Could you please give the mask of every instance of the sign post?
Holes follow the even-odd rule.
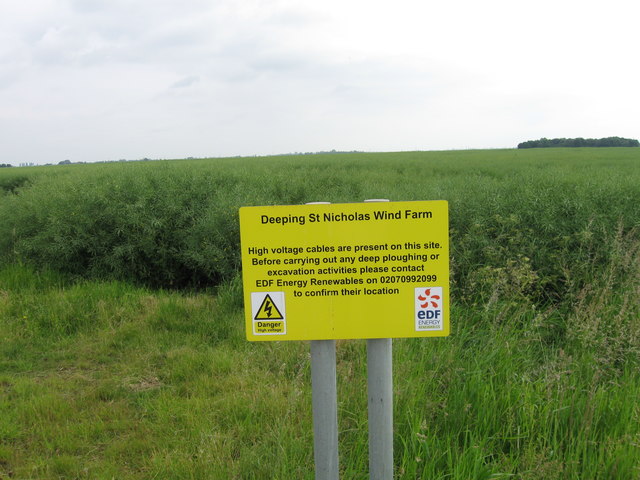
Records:
[[[369,471],[371,480],[393,480],[393,391],[392,368],[392,339],[388,338],[367,340],[367,362],[369,449]],[[365,202],[386,202],[390,200],[365,200]]]
[[[385,202],[368,201],[356,204],[315,204],[287,206],[244,207],[240,208],[240,223],[246,335],[249,341],[311,340],[314,416],[314,453],[317,479],[338,479],[337,436],[337,403],[335,391],[335,339],[367,339],[369,406],[370,479],[389,480],[393,475],[392,369],[391,356],[392,338],[448,336],[449,332],[449,265],[448,204],[444,201]]]
[[[368,404],[369,437],[369,471],[371,480],[393,480],[393,405],[392,382],[392,339],[387,338],[383,339],[367,339]]]
[[[339,480],[337,398],[336,359],[336,340],[314,340],[310,342],[311,358],[312,404],[314,435],[314,452],[315,474],[316,480]],[[307,205],[320,204],[329,204],[329,202],[314,202]]]
[[[338,480],[339,476],[338,449],[337,400],[336,365],[336,340],[312,340],[311,345],[311,370],[312,392],[312,403],[314,434],[314,448],[315,476],[316,480]]]

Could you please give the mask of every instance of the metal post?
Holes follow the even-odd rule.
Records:
[[[313,410],[314,444],[315,480],[338,480],[339,476],[338,469],[338,441],[337,408],[336,363],[336,340],[313,340],[311,344],[312,406]]]
[[[312,404],[314,435],[314,446],[315,480],[339,480],[338,446],[337,399],[336,364],[336,340],[311,340],[311,347]],[[308,205],[315,204],[327,204],[331,202],[309,202]]]
[[[393,480],[393,403],[392,380],[392,340],[388,338],[367,340],[368,395],[369,443],[369,471],[371,480]]]
[[[393,399],[392,376],[392,339],[388,338],[382,339],[367,339],[368,394],[369,448],[369,470],[370,480],[393,480]],[[366,200],[364,202],[378,202],[389,201],[382,199]]]

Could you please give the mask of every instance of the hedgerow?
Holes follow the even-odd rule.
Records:
[[[152,287],[173,288],[204,288],[218,285],[238,274],[240,266],[238,208],[244,205],[297,204],[313,201],[358,202],[370,197],[403,200],[448,199],[450,210],[453,292],[459,301],[481,304],[514,294],[533,305],[553,304],[580,290],[611,261],[611,243],[620,231],[633,242],[640,224],[637,155],[635,149],[597,149],[597,151],[527,150],[326,155],[65,166],[41,170],[13,194],[0,197],[0,256],[7,262],[20,262],[82,278],[125,280]]]

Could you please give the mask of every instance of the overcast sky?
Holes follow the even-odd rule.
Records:
[[[533,0],[384,0],[2,0],[0,4],[0,163],[48,163],[126,159],[253,155],[330,150],[392,151],[514,147],[521,141],[543,137],[594,137],[617,136],[640,138],[640,31],[638,27],[640,4],[637,0]]]

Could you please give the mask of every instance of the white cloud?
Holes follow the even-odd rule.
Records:
[[[328,0],[312,3],[295,0],[138,0],[35,0],[27,2],[3,2],[0,10],[0,163],[76,161],[127,158],[252,154],[339,149],[393,150],[514,146],[522,140],[544,136],[638,136],[635,117],[640,106],[634,18],[640,9],[632,0],[612,0],[605,5],[594,1],[548,0],[525,4],[506,0],[432,2],[401,0],[392,3],[375,0]]]

